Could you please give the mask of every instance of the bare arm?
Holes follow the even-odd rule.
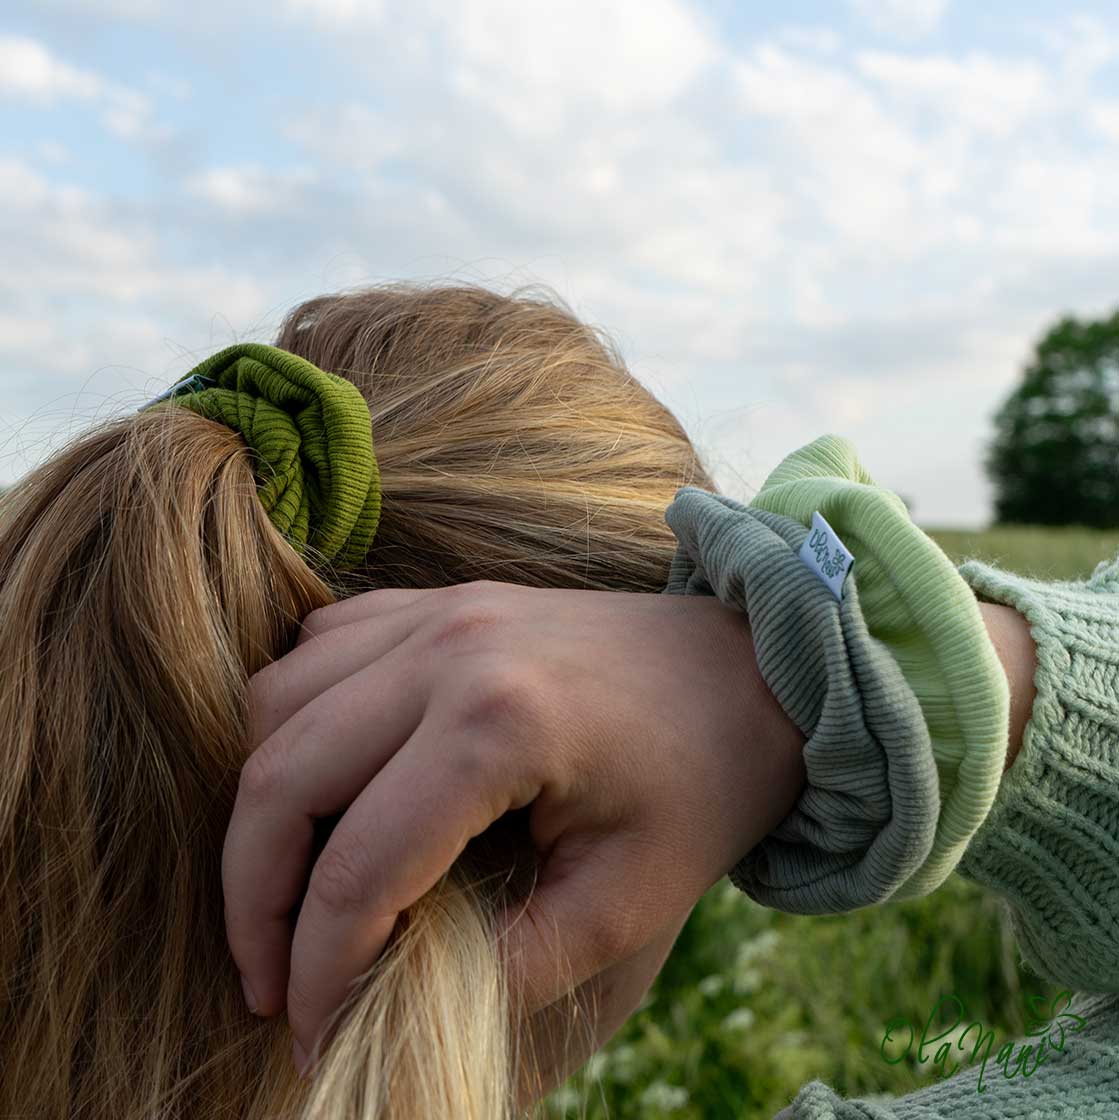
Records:
[[[999,604],[980,602],[979,607],[989,634],[1005,670],[1010,688],[1010,717],[1006,769],[1011,766],[1020,749],[1023,735],[1031,714],[1036,693],[1034,678],[1037,667],[1036,650],[1028,622],[1024,616],[1012,607]]]

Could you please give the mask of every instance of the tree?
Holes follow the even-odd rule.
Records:
[[[1099,321],[1063,317],[1038,342],[1033,358],[1024,370],[1022,383],[1006,400],[994,417],[996,435],[983,465],[995,488],[995,522],[1055,525],[1076,524],[1105,528],[1119,527],[1119,311]]]

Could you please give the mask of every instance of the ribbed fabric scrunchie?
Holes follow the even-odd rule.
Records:
[[[926,860],[934,838],[939,807],[937,776],[922,708],[887,647],[869,633],[860,602],[861,590],[849,577],[841,601],[798,556],[810,530],[791,518],[747,507],[727,497],[684,486],[664,514],[679,543],[662,594],[711,594],[748,616],[759,671],[783,710],[807,737],[803,750],[807,782],[791,813],[730,870],[731,882],[761,904],[788,912],[806,914],[841,913],[886,901]]]
[[[1005,765],[1009,720],[1009,685],[999,657],[988,633],[974,593],[939,546],[912,522],[899,496],[877,485],[859,461],[852,441],[829,433],[784,458],[751,501],[750,508],[781,514],[807,527],[818,510],[855,557],[851,572],[870,634],[887,648],[917,697],[927,723],[939,779],[940,807],[936,836],[928,857],[894,896],[899,901],[931,892],[949,876],[993,805]]]
[[[375,536],[381,512],[380,475],[374,452],[369,408],[355,384],[287,351],[267,344],[245,343],[228,347],[201,362],[182,380],[148,406],[173,402],[238,431],[255,454],[258,495],[274,525],[301,555],[309,545],[319,558],[341,568],[356,566],[364,559]]]

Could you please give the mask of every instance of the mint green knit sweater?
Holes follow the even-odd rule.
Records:
[[[961,1067],[950,1076],[901,1099],[844,1099],[819,1080],[803,1087],[779,1120],[1119,1120],[1119,557],[1099,565],[1088,580],[1053,582],[1032,580],[971,560],[957,569],[980,600],[1011,605],[1027,618],[1037,647],[1036,698],[1017,758],[1002,778],[994,803],[955,870],[1005,900],[1024,963],[1039,975],[1078,993],[1069,1010],[1084,1022],[1028,1076],[1007,1077],[992,1052],[984,1074],[980,1061],[971,1061],[973,1039],[946,1063]],[[1038,1046],[1038,1036],[1015,1041],[1015,1056],[1023,1045]]]

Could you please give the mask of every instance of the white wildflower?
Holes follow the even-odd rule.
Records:
[[[655,1081],[642,1092],[640,1100],[643,1109],[656,1110],[663,1112],[670,1112],[681,1108],[688,1103],[689,1095],[687,1089],[679,1086],[674,1086],[662,1081]]]
[[[591,1056],[585,1065],[584,1070],[587,1077],[594,1080],[598,1080],[602,1078],[609,1064],[609,1058],[606,1053],[599,1051]]]
[[[757,990],[761,986],[762,980],[761,973],[755,968],[746,968],[736,974],[734,982],[734,989],[736,993],[742,995],[749,994]]]
[[[724,1029],[732,1031],[745,1030],[752,1026],[755,1020],[755,1013],[749,1007],[740,1007],[732,1012],[722,1020],[722,1025]]]
[[[756,937],[743,943],[738,947],[736,961],[737,965],[743,966],[759,957],[769,954],[778,944],[780,937],[777,931],[771,929],[764,931]]]
[[[703,996],[709,998],[719,994],[725,986],[726,982],[723,976],[716,974],[712,974],[700,980],[697,985],[698,989]]]
[[[632,1082],[636,1076],[638,1071],[639,1057],[636,1049],[633,1045],[627,1044],[616,1047],[609,1056],[610,1070],[612,1080],[622,1083]]]
[[[549,1099],[552,1109],[560,1115],[565,1115],[568,1111],[579,1108],[581,1098],[579,1092],[570,1086],[564,1085],[554,1090]]]

